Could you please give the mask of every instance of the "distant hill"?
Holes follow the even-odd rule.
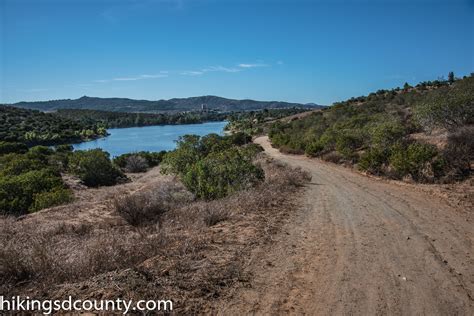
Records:
[[[203,104],[207,110],[226,111],[245,111],[267,109],[290,108],[294,107],[301,108],[319,108],[323,106],[312,104],[304,104],[274,101],[237,100],[224,98],[215,96],[204,96],[185,98],[175,98],[168,100],[148,101],[150,100],[137,100],[125,98],[102,98],[84,96],[78,99],[70,99],[32,102],[21,102],[9,105],[17,107],[45,111],[54,111],[60,109],[83,109],[128,112],[159,112],[182,111],[190,111],[201,110]]]

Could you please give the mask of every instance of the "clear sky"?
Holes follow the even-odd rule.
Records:
[[[429,1],[425,0],[378,0],[320,1],[278,0],[213,0],[0,0],[0,102],[77,98],[83,95],[105,97],[125,97],[151,100],[204,95],[217,95],[230,98],[303,102],[327,104],[380,89],[401,86],[406,80],[410,83],[434,79],[451,71],[460,76],[474,72],[474,0]]]

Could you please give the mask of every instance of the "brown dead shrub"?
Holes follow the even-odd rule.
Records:
[[[101,273],[120,269],[132,266],[160,253],[166,244],[166,235],[156,226],[144,231],[137,230],[127,231],[115,231],[111,234],[103,232],[87,240],[81,248],[81,257],[76,258],[74,269],[74,273],[77,277],[82,278]]]
[[[203,218],[204,222],[208,227],[213,226],[219,223],[219,222],[226,221],[230,216],[230,211],[227,209],[216,207],[218,208],[211,208],[206,211]]]
[[[460,128],[448,135],[448,142],[443,152],[443,156],[445,160],[444,170],[445,176],[445,181],[449,182],[453,180],[462,180],[471,174],[471,166],[474,161],[474,126],[465,126]]]
[[[127,221],[130,225],[137,226],[156,222],[167,209],[164,204],[163,201],[151,198],[150,194],[146,193],[136,193],[131,195],[127,195],[123,197],[116,198],[114,201],[114,207],[118,214]]]
[[[146,159],[145,158],[138,155],[132,155],[126,158],[126,165],[125,167],[126,171],[133,173],[145,172],[149,167],[149,165]]]
[[[343,156],[338,152],[336,151],[332,151],[326,154],[321,156],[322,159],[329,162],[335,163],[339,163],[343,160]]]
[[[312,177],[310,173],[304,170],[299,167],[295,168],[291,168],[287,165],[281,162],[274,161],[269,164],[265,164],[264,170],[265,170],[266,183],[284,187],[285,186],[301,187],[308,182],[310,182]]]
[[[283,145],[279,147],[279,149],[282,153],[291,154],[299,155],[304,154],[304,150],[302,149],[298,149],[292,148],[288,146],[284,145]]]
[[[177,207],[181,204],[192,200],[192,195],[181,186],[177,185],[174,183],[169,183],[168,186],[162,186],[153,190],[139,192],[121,197],[116,198],[114,201],[114,207],[118,214],[123,218],[131,225],[136,226],[153,224],[160,220],[161,216],[166,212]]]

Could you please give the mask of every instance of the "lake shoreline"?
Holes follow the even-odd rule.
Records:
[[[168,151],[173,150],[176,146],[176,141],[182,136],[189,134],[195,134],[200,136],[204,136],[213,133],[221,135],[225,135],[225,127],[229,121],[212,121],[204,123],[180,124],[155,125],[151,126],[142,126],[108,129],[109,136],[78,143],[71,143],[75,150],[84,150],[100,148],[110,153],[111,157],[118,156],[122,154],[143,151],[157,152],[164,150]]]

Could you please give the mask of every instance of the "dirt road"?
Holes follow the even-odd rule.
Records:
[[[237,289],[230,301],[224,302],[218,307],[221,314],[287,314],[332,315],[474,315],[474,220],[472,211],[452,208],[439,199],[407,185],[400,185],[366,177],[339,166],[328,164],[304,157],[281,154],[270,146],[267,137],[260,137],[255,141],[262,145],[270,156],[294,166],[298,166],[312,173],[312,181],[305,194],[303,208],[294,211],[291,219],[269,247],[256,250],[246,270],[253,275],[250,287]]]

